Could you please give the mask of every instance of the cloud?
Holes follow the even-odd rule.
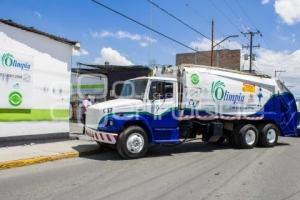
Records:
[[[142,36],[138,34],[134,34],[124,31],[118,31],[115,33],[115,37],[119,39],[128,39],[136,41],[140,41],[142,40]]]
[[[266,4],[270,3],[270,0],[262,0],[261,3],[262,5],[266,5]]]
[[[100,64],[104,64],[106,61],[113,65],[133,65],[133,63],[124,56],[121,55],[118,51],[113,49],[110,47],[105,47],[100,50],[100,57],[99,57],[95,59],[95,63]]]
[[[278,38],[279,39],[283,41],[290,42],[288,43],[294,44],[295,43],[297,39],[296,38],[296,34],[292,33],[292,34],[289,35],[291,36],[285,36],[281,35],[277,36]]]
[[[73,49],[73,56],[84,56],[89,54],[89,52],[87,50],[83,49],[77,50]]]
[[[33,14],[36,15],[40,20],[42,17],[42,16],[40,12],[36,11],[35,10]]]
[[[91,32],[91,36],[94,38],[101,38],[114,36],[112,35],[114,34],[108,31],[104,31],[104,30],[100,32]]]
[[[296,86],[290,89],[296,94],[300,95],[300,79],[299,81],[300,73],[300,49],[290,53],[291,52],[279,51],[275,51],[268,49],[261,48],[261,49],[256,50],[257,55],[257,59],[256,64],[260,70],[264,73],[269,75],[274,76],[275,69],[276,70],[285,70],[286,72],[281,74],[281,78],[285,81],[286,85],[291,85]]]
[[[142,47],[147,47],[148,45],[148,43],[144,42],[140,42],[139,46],[140,45]]]
[[[149,45],[157,42],[157,40],[148,36],[138,34],[120,30],[115,32],[105,31],[107,30],[103,30],[99,32],[91,32],[91,36],[94,38],[110,38],[108,37],[119,39],[127,39],[129,40],[138,42],[141,47],[145,47],[149,46]]]
[[[300,21],[300,1],[298,0],[276,0],[274,5],[275,9],[275,11],[283,20],[283,21],[289,25],[293,25]]]
[[[197,41],[192,41],[190,44],[191,47],[200,51],[207,51],[211,49],[211,41],[208,40],[204,38],[200,39],[199,37]],[[235,41],[233,41],[227,40],[221,44],[222,48],[231,49],[240,49],[242,48],[241,44]],[[217,43],[221,41],[221,39],[216,39],[215,42]]]

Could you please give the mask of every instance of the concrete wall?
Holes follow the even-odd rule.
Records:
[[[215,50],[213,56],[213,66],[227,68],[227,69],[240,70],[240,50]],[[206,65],[210,66],[211,64],[211,52],[209,51],[200,51],[202,52],[192,53],[187,53],[177,54],[176,57],[176,65],[185,64],[193,64]]]
[[[50,38],[27,31],[22,30],[5,24],[0,23],[0,48],[1,52],[9,52],[15,55],[27,56],[31,61],[33,65],[29,75],[31,79],[31,86],[26,85],[26,93],[30,93],[30,97],[27,95],[25,100],[30,101],[30,105],[25,108],[19,107],[0,107],[0,137],[23,135],[46,134],[60,132],[69,132],[69,125],[68,121],[70,101],[70,82],[71,70],[72,46],[54,40]],[[18,81],[13,79],[5,80],[3,77],[0,82],[4,83]],[[4,85],[0,84],[0,91],[8,88],[11,84]],[[3,66],[0,66],[0,73],[3,69]],[[22,81],[19,86],[22,90]],[[5,96],[1,96],[0,98],[8,98]]]

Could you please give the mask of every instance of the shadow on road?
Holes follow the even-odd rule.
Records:
[[[148,153],[148,157],[168,156],[171,156],[175,154],[187,153],[194,152],[212,152],[217,150],[221,150],[232,149],[232,147],[228,144],[217,145],[209,144],[205,142],[192,142],[190,143],[185,143],[175,146],[154,146],[150,149]]]
[[[191,143],[186,143],[175,146],[154,146],[150,147],[146,157],[153,157],[172,156],[176,154],[195,152],[211,152],[219,150],[223,150],[234,149],[228,144],[218,145],[214,145],[203,142],[189,142]],[[106,161],[108,160],[113,161],[123,160],[118,154],[116,150],[111,148],[106,147],[102,148],[92,153],[94,155],[88,154],[81,154],[80,157],[83,157],[88,159],[92,159]],[[79,150],[89,148],[85,146],[87,145],[80,145],[73,148],[78,151]]]

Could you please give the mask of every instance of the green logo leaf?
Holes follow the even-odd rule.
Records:
[[[212,82],[211,93],[214,100],[222,100],[224,98],[225,92],[224,90],[225,84],[219,80],[216,82]]]
[[[192,74],[191,76],[191,80],[192,84],[197,85],[198,84],[200,80],[198,75],[196,74]]]
[[[9,53],[6,53],[2,55],[2,65],[5,66],[9,67],[13,65],[14,57],[13,55]]]
[[[21,93],[17,92],[18,91],[14,91],[10,93],[8,99],[9,103],[13,106],[15,107],[20,105],[22,102],[22,97]]]

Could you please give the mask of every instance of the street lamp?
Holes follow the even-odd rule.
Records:
[[[222,40],[214,45],[211,46],[211,66],[213,66],[213,56],[214,48],[230,38],[235,38],[240,36],[238,35],[230,35],[226,37]],[[213,39],[212,42],[213,44]]]
[[[235,38],[240,36],[238,35],[230,35],[226,37],[222,40],[213,46],[213,48],[219,45],[224,42],[230,38]]]
[[[275,76],[275,80],[277,78],[277,74],[278,74],[282,72],[286,72],[286,70],[275,70],[275,74],[274,72]]]

